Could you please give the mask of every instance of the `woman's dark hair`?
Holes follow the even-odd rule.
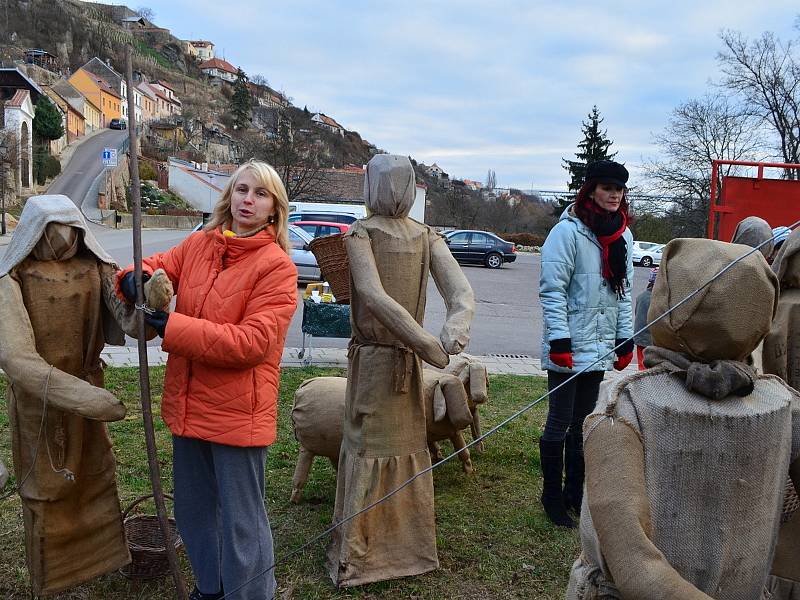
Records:
[[[599,221],[602,221],[607,214],[607,212],[596,204],[590,195],[600,183],[595,180],[588,180],[579,190],[576,198],[575,207],[575,214],[584,224],[591,229],[595,228]],[[627,215],[629,206],[627,199],[627,189],[623,190],[623,196],[618,210],[623,212]]]

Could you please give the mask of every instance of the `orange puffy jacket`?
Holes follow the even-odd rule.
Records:
[[[163,419],[175,435],[235,446],[268,446],[276,439],[277,403],[281,359],[285,337],[297,303],[297,271],[292,261],[266,230],[246,238],[225,237],[217,230],[209,233],[197,232],[169,251],[143,259],[143,271],[151,273],[162,267],[174,285],[177,306],[168,321],[161,347],[169,354],[166,371],[161,411]],[[118,274],[117,291],[121,298],[118,281],[134,267],[129,267]]]

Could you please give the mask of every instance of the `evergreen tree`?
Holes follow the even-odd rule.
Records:
[[[54,104],[43,94],[40,96],[35,108],[35,113],[33,121],[33,127],[34,139],[40,144],[61,138],[64,134],[62,116]]]
[[[578,143],[578,151],[575,155],[577,160],[571,160],[563,159],[564,167],[570,174],[568,189],[572,194],[558,199],[553,213],[560,216],[563,211],[575,198],[575,194],[582,186],[585,181],[586,168],[587,164],[600,160],[613,159],[617,152],[609,153],[609,148],[613,143],[607,136],[607,131],[600,128],[604,120],[600,115],[597,106],[593,106],[592,110],[588,115],[588,121],[582,121],[583,140]]]
[[[249,123],[251,106],[251,98],[247,83],[248,79],[245,73],[239,68],[237,73],[237,77],[233,87],[233,93],[230,104],[230,110],[233,117],[233,124],[235,129],[245,129]]]

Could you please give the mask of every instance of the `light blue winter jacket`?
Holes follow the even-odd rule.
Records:
[[[627,244],[627,281],[624,298],[620,301],[602,274],[601,247],[596,237],[586,225],[576,217],[570,204],[550,232],[541,251],[541,266],[539,296],[543,312],[542,368],[562,372],[570,371],[551,362],[549,356],[551,340],[570,338],[575,372],[598,360],[615,346],[615,339],[632,337],[633,331],[631,290],[634,274],[632,255],[633,238],[629,228],[623,234]],[[609,357],[589,368],[593,371],[611,370],[616,356],[612,353]]]

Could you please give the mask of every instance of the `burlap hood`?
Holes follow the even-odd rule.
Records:
[[[746,245],[751,247],[755,247],[767,240],[772,240],[772,230],[768,222],[759,217],[753,216],[744,219],[738,223],[733,235],[731,242]],[[760,252],[766,257],[770,256],[774,247],[774,242],[771,241],[760,247]]]
[[[7,275],[10,271],[24,260],[32,251],[42,236],[48,224],[52,222],[64,224],[79,229],[83,232],[83,242],[85,247],[101,261],[116,266],[113,258],[106,253],[86,224],[82,215],[74,203],[66,195],[43,195],[29,198],[25,205],[16,228],[4,255],[0,262],[0,277]]]
[[[776,274],[780,283],[781,287],[790,288],[800,288],[800,262],[799,264],[796,257],[800,249],[800,229],[796,229],[789,235],[772,264],[772,269]]]
[[[739,262],[679,308],[652,325],[650,329],[654,345],[685,354],[699,361],[730,360],[743,361],[756,347],[768,332],[777,307],[778,295],[778,280],[761,254],[754,252]],[[702,239],[675,239],[664,248],[659,275],[654,286],[648,316],[651,321],[682,301],[733,261],[750,252],[752,248],[742,245]]]
[[[409,159],[405,156],[380,154],[373,157],[367,165],[364,187],[364,194],[365,204],[372,214],[396,218],[407,217],[414,203],[416,191],[415,174]]]

